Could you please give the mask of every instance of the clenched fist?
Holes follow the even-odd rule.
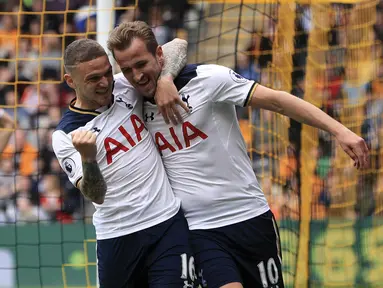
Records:
[[[97,150],[96,141],[96,134],[90,131],[81,130],[73,132],[72,135],[72,142],[75,148],[81,155],[83,161],[95,161],[96,159]]]

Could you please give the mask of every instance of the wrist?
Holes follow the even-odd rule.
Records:
[[[96,163],[97,161],[96,162],[96,157],[85,156],[81,155],[81,159],[83,163]]]
[[[342,125],[343,124],[337,123],[339,124],[334,126],[336,127],[333,127],[332,131],[330,131],[331,134],[337,138],[341,138],[343,134],[344,133],[348,131],[349,129]]]

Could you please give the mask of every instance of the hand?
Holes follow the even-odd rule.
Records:
[[[14,129],[14,123],[15,125],[13,118],[2,109],[0,109],[0,128],[13,129]]]
[[[80,130],[76,131],[72,134],[72,142],[76,150],[81,154],[82,160],[82,161],[87,162],[92,162],[96,160],[97,149],[96,142],[96,134],[90,131]]]
[[[166,123],[169,124],[169,118],[173,124],[177,126],[177,121],[182,124],[183,120],[180,113],[177,108],[177,104],[181,106],[188,114],[189,110],[187,104],[182,101],[174,84],[171,76],[161,76],[157,83],[157,88],[155,96],[156,103],[158,107],[159,111],[162,115]]]
[[[337,139],[343,149],[354,161],[354,165],[357,169],[362,168],[366,168],[368,164],[368,158],[369,150],[363,138],[360,137],[351,131],[346,129],[337,135]]]

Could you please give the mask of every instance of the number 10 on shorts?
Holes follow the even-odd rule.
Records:
[[[189,259],[189,261],[186,253],[180,255],[181,259],[182,269],[181,279],[184,279],[185,281],[185,288],[188,287],[194,287],[191,285],[192,286],[187,286],[187,281],[190,277],[190,279],[193,283],[197,278],[196,274],[195,269],[194,257],[192,255]]]
[[[273,285],[277,284],[279,279],[278,268],[273,258],[269,258],[267,262],[265,270],[265,265],[264,261],[262,261],[257,265],[259,270],[260,276],[262,283],[263,287],[265,288],[269,287],[269,281],[271,285]],[[279,287],[275,286],[275,288]],[[267,274],[266,271],[267,268]]]

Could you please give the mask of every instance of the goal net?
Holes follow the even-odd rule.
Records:
[[[283,259],[283,271],[286,287],[378,287],[383,281],[383,261],[379,256],[383,246],[382,194],[383,190],[382,159],[383,71],[382,60],[383,16],[380,1],[330,1],[224,0],[187,1],[109,0],[98,1],[86,0],[55,1],[41,0],[11,0],[0,2],[0,106],[18,122],[11,139],[0,159],[0,287],[18,287],[23,288],[96,287],[95,233],[91,221],[93,208],[67,180],[52,152],[50,136],[75,93],[63,82],[63,52],[66,46],[76,39],[84,37],[96,39],[104,46],[109,29],[123,21],[144,20],[152,26],[159,43],[163,44],[177,36],[189,41],[188,63],[213,63],[230,67],[240,74],[270,88],[287,91],[317,106],[366,139],[371,151],[370,167],[358,172],[331,135],[268,111],[238,107],[237,114],[254,170],[279,224]]]

